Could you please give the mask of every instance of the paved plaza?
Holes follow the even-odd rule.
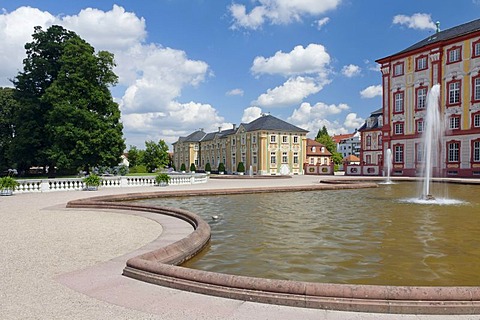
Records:
[[[208,296],[181,291],[141,282],[121,275],[127,259],[152,249],[158,241],[174,242],[192,231],[192,227],[185,222],[168,217],[150,214],[108,210],[66,209],[66,203],[71,200],[102,195],[159,191],[217,189],[283,186],[297,186],[318,184],[322,177],[314,176],[295,176],[291,179],[210,179],[206,184],[160,187],[107,188],[94,192],[79,191],[20,194],[0,198],[0,261],[1,265],[0,290],[0,319],[169,319],[320,319],[480,319],[480,315],[468,316],[395,315],[342,312],[289,307],[255,303]]]

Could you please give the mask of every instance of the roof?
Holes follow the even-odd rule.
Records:
[[[464,35],[475,32],[480,31],[480,18],[445,30],[437,32],[424,39],[401,51],[393,55],[388,56],[384,58],[377,60],[377,62],[384,59],[409,52],[415,50],[437,43],[447,41],[451,39],[457,38]]]
[[[306,141],[307,150],[306,152],[307,156],[310,155],[317,155],[330,156],[332,155],[326,148],[322,143],[318,142],[315,140],[308,138]],[[312,150],[312,147],[315,147],[315,151]],[[322,147],[324,147],[324,152],[322,152]]]
[[[381,108],[376,110],[371,113],[369,118],[366,119],[364,123],[358,130],[359,131],[367,130],[378,129],[379,127],[379,120],[378,122],[379,117],[383,114],[383,109]],[[370,119],[374,121],[368,126],[367,125],[367,124]]]
[[[343,140],[350,138],[351,138],[356,134],[354,133],[350,133],[348,134],[344,134],[334,135],[332,138],[333,141],[338,144],[339,143]]]
[[[246,124],[242,124],[246,131],[270,130],[275,130],[289,132],[300,132],[307,133],[308,130],[303,129],[286,122],[275,117],[271,115],[264,115],[251,122]]]
[[[360,162],[360,158],[359,158],[356,156],[352,154],[350,155],[349,155],[342,160],[345,162]]]

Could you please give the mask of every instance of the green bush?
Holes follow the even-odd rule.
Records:
[[[181,166],[180,171],[184,172],[185,170],[186,172],[186,167],[185,163],[182,163]]]
[[[223,163],[219,163],[218,169],[219,173],[221,172],[225,172],[225,165]]]
[[[85,183],[85,184],[87,188],[90,187],[96,187],[100,186],[101,182],[101,178],[97,175],[95,174],[91,174],[81,180]]]
[[[170,182],[170,178],[171,179],[169,175],[165,173],[159,173],[155,178],[156,183],[159,185],[166,185]]]
[[[196,167],[194,163],[191,163],[190,167],[190,171],[193,172],[197,171],[196,170]]]
[[[244,162],[239,162],[237,166],[237,172],[244,173],[245,171],[245,167],[243,163]]]
[[[13,191],[18,187],[19,183],[13,178],[9,176],[5,176],[5,177],[0,178],[0,190],[9,190]]]
[[[210,163],[207,163],[205,166],[205,171],[207,172],[211,172],[211,167]]]

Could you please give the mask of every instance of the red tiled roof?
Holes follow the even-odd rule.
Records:
[[[338,144],[339,143],[343,140],[353,137],[355,133],[352,133],[348,134],[344,134],[334,135],[332,138],[333,141]]]

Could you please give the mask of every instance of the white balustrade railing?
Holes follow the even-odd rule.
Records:
[[[84,190],[86,188],[82,178],[61,178],[57,179],[18,179],[19,186],[16,188],[15,193],[47,192],[58,191]],[[101,180],[100,188],[129,187],[154,186],[156,185],[155,176],[115,176],[111,177],[102,177]],[[208,180],[208,174],[169,174],[170,178],[169,185],[186,185],[202,183],[206,183]]]

